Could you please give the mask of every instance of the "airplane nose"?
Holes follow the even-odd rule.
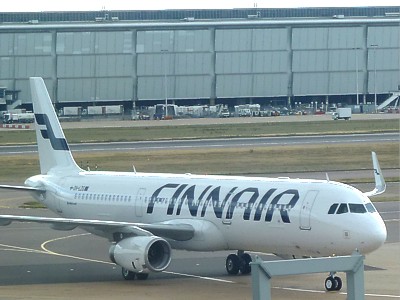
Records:
[[[384,222],[379,215],[375,218],[375,219],[367,233],[363,248],[364,248],[362,252],[367,253],[371,252],[377,249],[383,245],[386,240],[387,236],[387,230]]]

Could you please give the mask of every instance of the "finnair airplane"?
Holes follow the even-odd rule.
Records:
[[[364,193],[350,186],[329,180],[312,180],[281,178],[259,178],[198,175],[186,174],[168,174],[124,172],[85,171],[78,167],[73,158],[42,78],[30,78],[41,174],[26,179],[25,186],[0,185],[3,188],[28,191],[37,200],[58,214],[60,218],[6,215],[0,215],[0,225],[9,225],[12,221],[48,223],[56,230],[70,230],[79,227],[93,234],[110,239],[109,253],[111,261],[122,267],[122,274],[125,279],[146,279],[149,273],[163,271],[169,266],[171,259],[171,249],[183,249],[191,251],[208,251],[233,250],[238,252],[226,258],[226,269],[229,274],[249,274],[251,257],[246,251],[252,251],[272,253],[285,258],[349,255],[356,249],[365,254],[377,249],[385,242],[387,234],[385,224],[368,197],[383,193],[386,186],[375,152],[372,156],[376,188],[372,191]],[[343,282],[332,272],[325,281],[326,290],[340,290]]]

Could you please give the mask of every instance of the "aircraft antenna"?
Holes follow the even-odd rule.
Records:
[[[328,183],[330,181],[328,173],[326,173],[326,179]]]

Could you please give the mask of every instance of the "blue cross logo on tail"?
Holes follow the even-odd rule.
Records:
[[[46,129],[42,129],[40,130],[41,134],[44,139],[49,139],[52,147],[55,150],[64,150],[69,151],[69,148],[65,138],[59,138],[55,137],[55,135],[50,123],[48,116],[45,114],[35,114],[36,121],[38,125],[43,125],[47,128]]]

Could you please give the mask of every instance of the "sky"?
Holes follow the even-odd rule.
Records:
[[[279,0],[202,0],[135,0],[36,0],[32,1],[22,0],[8,0],[6,1],[1,1],[1,12],[14,12],[61,11],[77,11],[100,10],[153,10],[176,9],[193,9],[246,8],[251,8],[255,6],[262,8],[313,7],[344,7],[367,6],[400,6],[399,0]]]

